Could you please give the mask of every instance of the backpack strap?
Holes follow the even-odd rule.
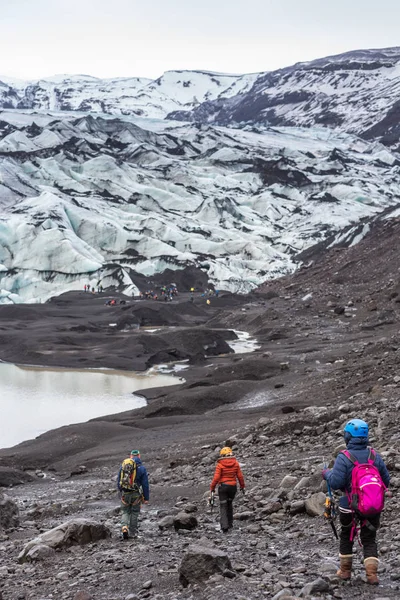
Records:
[[[374,449],[371,447],[369,447],[368,464],[374,465],[376,457],[376,453]]]
[[[344,450],[343,452],[342,450],[342,454],[344,454],[353,464],[355,466],[359,464],[357,460],[348,450]]]

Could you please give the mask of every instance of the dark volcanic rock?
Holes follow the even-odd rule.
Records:
[[[19,510],[17,504],[10,498],[7,495],[0,493],[0,529],[7,529],[13,527],[19,526]]]
[[[34,478],[26,472],[13,468],[0,466],[0,487],[7,487],[17,485],[21,485],[30,481],[33,481]]]
[[[197,518],[193,515],[185,512],[181,512],[177,514],[173,521],[174,530],[179,531],[180,529],[193,530],[198,526],[198,522]]]
[[[222,573],[227,570],[232,571],[231,563],[226,553],[214,548],[197,545],[189,546],[188,552],[183,557],[179,570],[179,579],[181,584],[185,587],[192,583],[202,582],[206,580],[215,573]]]
[[[19,562],[22,563],[29,559],[29,552],[37,546],[44,545],[54,549],[65,548],[76,544],[83,545],[110,537],[112,532],[103,524],[89,519],[77,518],[62,524],[57,527],[42,534],[28,543],[18,557]]]

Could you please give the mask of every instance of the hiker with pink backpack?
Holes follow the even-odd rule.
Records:
[[[368,446],[369,427],[365,421],[358,419],[351,419],[344,428],[344,437],[347,449],[339,453],[332,469],[324,469],[322,475],[332,490],[341,490],[343,494],[339,502],[339,515],[341,527],[340,540],[340,567],[337,575],[344,580],[349,580],[351,576],[354,542],[359,533],[364,555],[364,564],[368,583],[376,586],[379,582],[377,574],[379,561],[376,537],[380,522],[381,513],[384,506],[385,494],[390,481],[390,475],[382,458],[375,450]]]

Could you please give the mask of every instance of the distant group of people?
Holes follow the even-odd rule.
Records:
[[[174,297],[178,296],[178,290],[176,285],[177,284],[173,283],[168,286],[162,286],[158,292],[152,289],[147,290],[144,292],[140,291],[139,296],[139,300],[154,300],[156,301],[160,299],[166,302],[172,301]]]
[[[84,290],[85,292],[89,292],[94,294],[96,293],[96,289],[95,287],[90,285],[91,284],[85,284],[84,286]],[[102,293],[103,291],[103,287],[100,283],[98,286],[97,284],[97,293]]]
[[[339,453],[332,469],[325,468],[322,472],[322,478],[327,482],[329,496],[331,490],[340,490],[342,494],[339,502],[340,530],[340,567],[337,574],[340,579],[347,580],[351,578],[353,555],[353,544],[359,533],[360,542],[363,547],[364,561],[367,583],[374,585],[379,584],[378,571],[379,560],[376,538],[385,499],[385,494],[390,482],[390,476],[382,457],[369,446],[369,428],[367,423],[360,419],[351,419],[345,426],[343,431],[346,449]],[[138,532],[138,521],[141,505],[149,503],[150,493],[147,471],[141,461],[139,450],[132,450],[129,458],[123,461],[118,473],[117,484],[121,501],[121,537],[126,540],[130,537],[136,537]],[[236,495],[238,483],[243,495],[245,491],[245,480],[239,464],[230,447],[225,446],[220,451],[214,475],[210,487],[209,503],[213,505],[215,491],[218,487],[221,532],[228,533],[233,527],[233,501]]]

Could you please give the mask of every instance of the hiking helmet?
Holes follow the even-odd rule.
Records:
[[[345,438],[349,436],[359,438],[368,438],[369,429],[368,424],[364,421],[360,419],[352,419],[346,424],[344,428],[344,432]]]
[[[233,453],[231,448],[226,446],[227,447],[223,447],[220,451],[220,456],[222,457],[231,456]]]

